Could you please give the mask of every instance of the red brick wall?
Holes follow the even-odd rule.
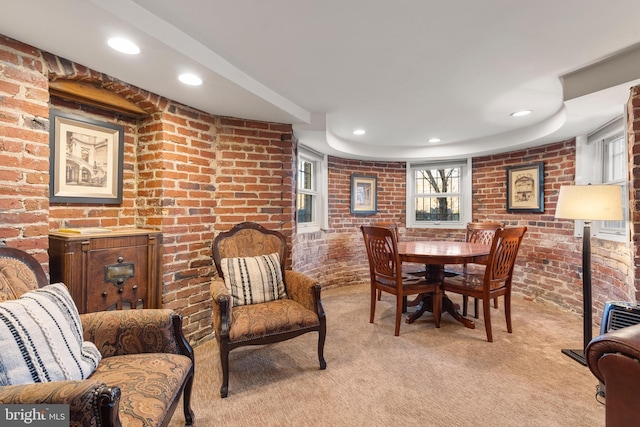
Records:
[[[261,122],[213,116],[163,98],[61,58],[0,36],[0,204],[0,239],[9,246],[20,247],[32,253],[47,267],[48,230],[65,226],[146,227],[163,231],[162,290],[164,308],[173,308],[184,316],[184,329],[191,343],[210,337],[212,332],[209,283],[215,269],[212,265],[210,244],[215,232],[228,229],[237,222],[255,219],[270,228],[278,229],[290,238],[293,230],[294,200],[294,146],[291,125]],[[49,106],[81,116],[125,126],[122,205],[49,204],[48,194],[49,152]],[[48,96],[48,80],[62,79],[89,82],[112,91],[135,103],[149,114],[144,118],[132,118]]]
[[[305,272],[318,279],[324,286],[340,286],[360,283],[368,277],[367,257],[362,241],[360,225],[378,221],[388,221],[404,223],[405,207],[405,179],[406,169],[404,163],[392,162],[370,162],[329,157],[328,164],[328,193],[329,229],[321,232],[297,235],[294,263],[295,268]],[[377,177],[378,191],[377,214],[363,216],[350,214],[351,186],[351,174],[373,175]]]
[[[281,230],[290,238],[294,226],[295,174],[295,158],[294,151],[295,143],[291,138],[292,130],[291,125],[276,124],[229,118],[222,118],[216,148],[216,182],[218,203],[216,210],[218,231],[228,230],[235,224],[245,221],[256,221],[268,228]]]
[[[563,308],[582,312],[582,239],[573,236],[573,221],[555,220],[554,215],[559,186],[574,183],[575,167],[575,141],[571,140],[543,146],[473,159],[472,171],[473,191],[473,221],[504,221],[507,226],[526,225],[528,229],[517,261],[514,291],[532,299],[538,299],[553,303]],[[337,286],[368,281],[368,266],[358,225],[379,221],[393,221],[400,224],[400,238],[413,240],[424,239],[464,239],[462,230],[405,229],[405,163],[369,162],[329,158],[329,230],[299,237],[295,260],[296,266],[316,277],[326,286]],[[633,300],[635,293],[633,282],[633,264],[627,244],[594,239],[592,241],[592,269],[594,320],[599,321],[604,303],[610,300]],[[531,163],[544,161],[544,197],[545,211],[541,213],[507,213],[506,208],[506,167]],[[350,173],[370,174],[378,176],[379,189],[378,214],[363,217],[350,215]]]
[[[48,81],[44,73],[45,67],[39,50],[10,39],[0,37],[0,240],[10,246],[29,251],[46,267],[48,263],[48,221],[49,213],[48,190],[49,180]]]
[[[560,186],[575,183],[575,141],[571,140],[550,145],[474,159],[473,168],[474,203],[473,208],[474,219],[504,221],[508,226],[523,225],[528,227],[516,266],[514,290],[530,298],[551,302],[565,308],[582,312],[582,238],[574,238],[574,221],[554,219],[555,207]],[[634,296],[632,277],[633,264],[627,244],[607,241],[593,238],[591,242],[592,254],[593,320],[600,320],[605,301],[612,300],[631,300]],[[505,208],[506,192],[505,167],[544,161],[544,196],[545,211],[541,213],[507,213]]]
[[[193,343],[211,336],[211,325],[208,286],[211,275],[210,242],[215,234],[243,220],[256,220],[287,235],[293,247],[292,262],[295,268],[309,273],[326,286],[339,286],[368,281],[368,269],[358,226],[375,221],[405,222],[405,165],[401,162],[374,162],[329,158],[329,228],[318,233],[295,235],[295,143],[290,125],[213,116],[160,97],[0,35],[0,229],[0,241],[30,251],[47,267],[47,230],[64,225],[133,225],[161,229],[164,235],[163,278],[163,304],[185,315],[185,330]],[[552,218],[559,184],[572,183],[575,170],[574,141],[567,141],[542,147],[473,159],[474,220],[501,219],[509,225],[523,224],[530,227],[517,266],[517,290],[531,298],[539,298],[581,312],[581,238],[573,238],[573,223]],[[123,206],[48,204],[49,147],[48,124],[49,102],[48,79],[68,78],[96,83],[136,103],[150,115],[142,119],[132,119],[85,107],[80,112],[94,118],[123,125],[126,129],[124,195]],[[595,319],[605,299],[632,299],[639,279],[633,261],[638,258],[636,232],[640,218],[633,208],[633,246],[592,240]],[[505,208],[505,166],[545,161],[545,212],[541,214],[507,214]],[[378,176],[378,214],[369,216],[355,216],[350,213],[350,176],[353,172]],[[640,129],[640,95],[635,87],[630,102],[629,135],[633,189],[631,207],[635,207],[640,185],[636,143]],[[401,238],[462,239],[461,230],[410,230],[400,227]],[[52,98],[52,106],[77,113],[79,106]]]

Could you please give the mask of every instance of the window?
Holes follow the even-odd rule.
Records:
[[[464,228],[471,218],[471,173],[470,160],[456,162],[438,163],[407,164],[407,227],[440,228]]]
[[[623,197],[623,207],[624,219],[620,221],[593,221],[591,225],[591,232],[593,237],[617,241],[628,241],[628,187],[627,183],[628,157],[624,117],[621,116],[595,131],[586,137],[577,138],[576,147],[577,165],[576,184],[601,184],[618,185],[622,187]],[[582,223],[576,225],[577,235],[582,232]]]
[[[300,145],[299,149],[297,167],[297,224],[299,232],[310,232],[319,230],[327,227],[326,221],[327,203],[326,205],[327,184],[326,180],[327,174],[327,169],[325,156]]]
[[[626,194],[627,188],[626,182],[627,172],[627,152],[624,131],[602,141],[603,159],[603,177],[602,184],[618,185],[622,187],[623,194]],[[601,221],[599,232],[609,234],[619,234],[626,235],[626,221],[623,220],[619,221]],[[626,196],[623,200],[623,211],[627,210]]]
[[[297,219],[298,223],[310,223],[316,220],[313,209],[314,204],[314,200],[317,196],[314,183],[314,163],[305,159],[300,159],[298,163],[298,200]]]

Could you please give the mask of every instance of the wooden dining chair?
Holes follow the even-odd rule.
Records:
[[[518,252],[527,227],[513,227],[511,228],[500,228],[496,230],[491,245],[491,250],[483,273],[468,272],[465,274],[444,279],[442,287],[443,291],[457,293],[469,297],[481,299],[483,303],[483,313],[487,338],[489,342],[493,342],[491,327],[490,309],[491,299],[504,296],[505,314],[508,332],[512,333],[511,312],[511,292],[514,267]]]
[[[424,276],[426,273],[426,269],[422,268],[416,264],[404,264],[402,268],[402,273],[404,278],[411,278],[407,275],[413,275]],[[372,224],[375,227],[383,227],[391,229],[393,231],[393,235],[396,239],[396,242],[400,241],[398,230],[398,226],[395,222],[387,221],[379,221]],[[405,297],[402,313],[406,313],[407,301]],[[378,290],[378,301],[382,300],[382,291]]]
[[[370,270],[371,290],[370,324],[374,322],[375,311],[378,291],[387,292],[396,296],[395,331],[395,336],[399,336],[400,324],[403,308],[403,300],[409,295],[433,293],[433,307],[434,319],[436,327],[440,326],[441,296],[440,284],[436,282],[427,283],[424,278],[413,276],[403,276],[401,263],[397,245],[397,240],[392,229],[387,227],[369,226],[361,226],[367,252]]]
[[[480,243],[490,245],[496,230],[499,228],[504,228],[505,224],[501,222],[493,222],[488,221],[484,222],[469,222],[466,226],[466,230],[465,241],[475,243]],[[463,299],[463,316],[467,316],[468,308],[468,297],[464,296]],[[479,300],[475,297],[474,302],[474,317],[478,318],[479,314],[478,305]],[[498,309],[498,299],[494,297],[494,308]],[[486,262],[480,262],[477,264],[486,265]],[[463,268],[463,271],[466,271],[466,264]]]

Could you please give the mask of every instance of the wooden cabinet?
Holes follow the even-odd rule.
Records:
[[[162,234],[154,230],[140,229],[119,229],[105,233],[81,234],[57,231],[49,232],[49,241],[50,275],[52,283],[63,282],[68,287],[80,313],[117,309],[161,308],[162,304],[160,263],[162,251]]]

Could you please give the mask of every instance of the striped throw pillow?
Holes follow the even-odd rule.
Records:
[[[232,296],[232,305],[236,306],[263,303],[287,297],[282,275],[278,253],[254,257],[232,258],[222,258],[221,266],[226,286]]]
[[[0,386],[67,380],[81,380],[87,378],[96,368],[102,357],[93,343],[83,341],[82,327],[77,309],[65,285],[60,282],[27,292],[17,299],[0,302],[0,381]]]

